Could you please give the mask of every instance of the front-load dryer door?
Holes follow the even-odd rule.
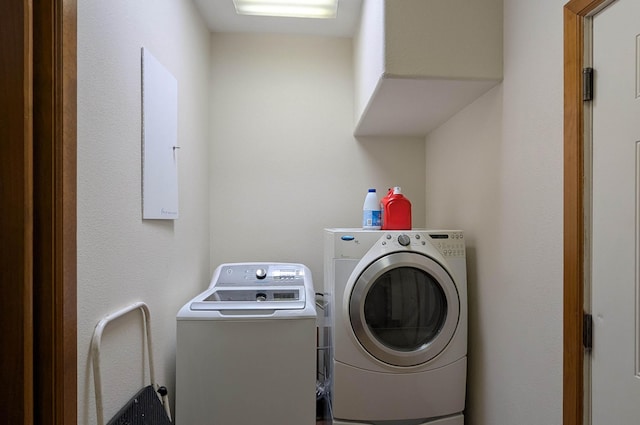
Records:
[[[397,366],[413,366],[425,363],[432,359],[445,349],[456,331],[460,314],[460,303],[457,289],[449,273],[437,262],[431,258],[417,253],[405,252],[398,252],[381,257],[365,268],[355,283],[349,301],[349,314],[352,327],[356,337],[365,350],[382,362]]]

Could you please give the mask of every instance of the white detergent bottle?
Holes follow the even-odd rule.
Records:
[[[381,229],[381,215],[380,204],[377,196],[376,189],[371,188],[373,189],[369,189],[364,202],[363,209],[363,213],[362,228],[365,230],[377,230]]]

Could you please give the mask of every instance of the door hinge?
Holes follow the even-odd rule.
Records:
[[[583,313],[583,345],[586,351],[591,351],[593,347],[593,322],[591,314]]]
[[[593,99],[594,79],[593,81],[594,72],[593,68],[588,67],[583,69],[583,101],[592,101]]]

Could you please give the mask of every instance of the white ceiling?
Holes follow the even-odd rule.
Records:
[[[360,15],[362,0],[339,0],[337,18],[333,19],[292,18],[236,15],[233,0],[194,0],[211,32],[244,32],[277,33],[308,35],[318,35],[336,37],[352,37],[357,27]]]

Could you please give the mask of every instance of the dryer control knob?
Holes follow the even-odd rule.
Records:
[[[410,243],[410,238],[409,236],[405,234],[402,234],[398,236],[398,241],[400,245],[404,246],[408,246]]]
[[[265,279],[266,275],[267,277],[267,272],[266,270],[262,268],[258,268],[256,271],[256,278],[260,280]]]

